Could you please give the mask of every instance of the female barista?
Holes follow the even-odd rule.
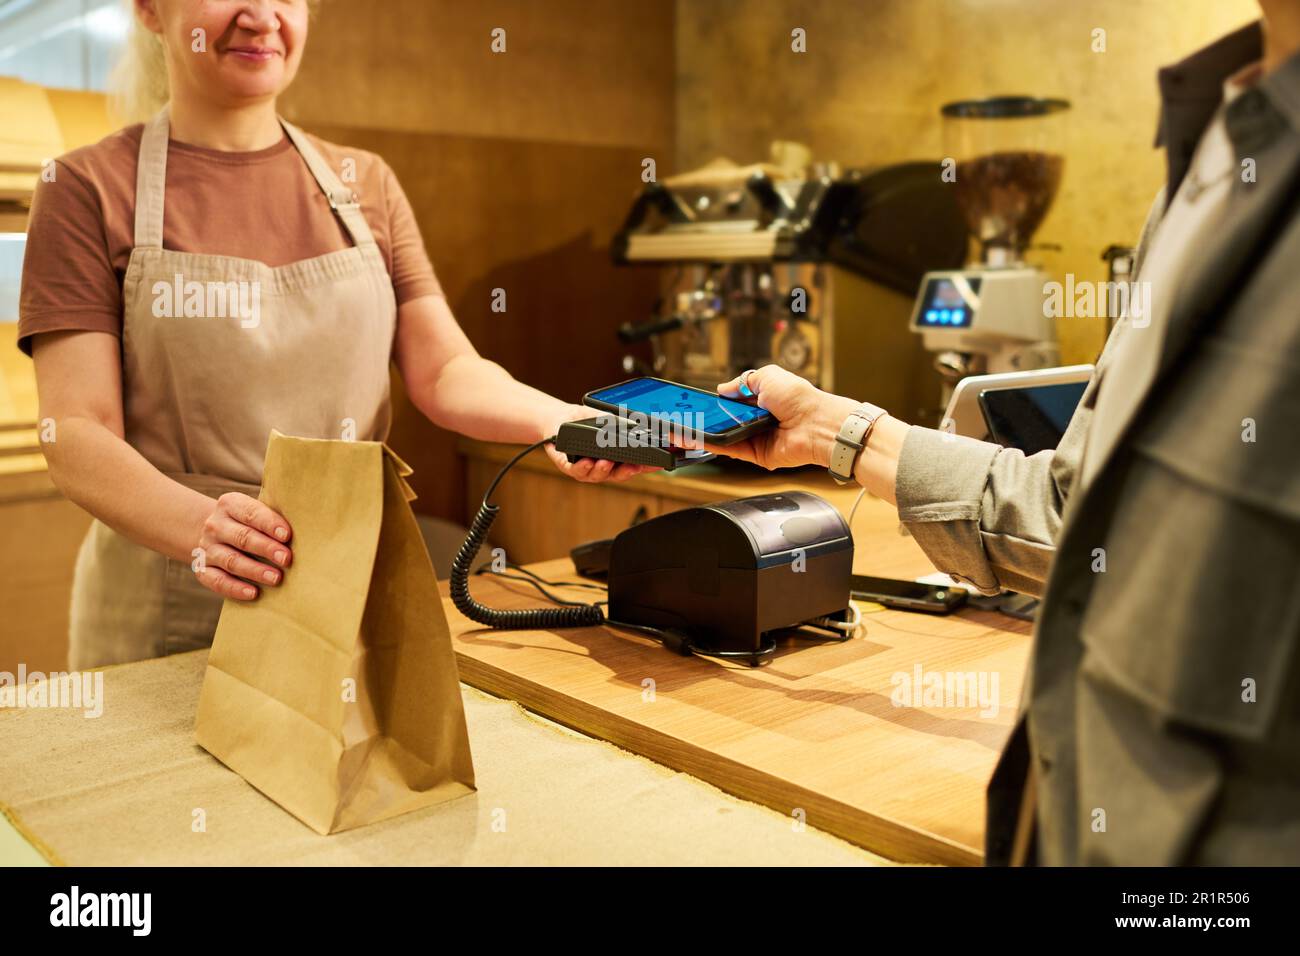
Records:
[[[390,424],[389,361],[395,359],[414,405],[435,423],[474,437],[522,444],[553,434],[562,421],[590,414],[516,381],[499,366],[480,357],[457,325],[426,256],[411,210],[390,168],[376,155],[323,142],[278,119],[275,100],[294,78],[307,39],[309,0],[138,0],[128,72],[167,105],[151,119],[59,159],[33,202],[22,285],[20,345],[34,357],[42,420],[52,420],[56,430],[44,446],[53,483],[96,518],[78,556],[72,601],[71,664],[78,669],[197,648],[211,643],[222,599],[251,600],[292,572],[292,527],[257,498],[269,430],[300,436],[383,440]],[[625,479],[640,468],[587,459],[573,464],[548,448],[557,467],[578,480]],[[201,549],[205,561],[192,573],[194,549]]]

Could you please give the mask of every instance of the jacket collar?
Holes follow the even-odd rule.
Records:
[[[1239,162],[1248,157],[1256,164],[1256,177],[1234,179],[1228,210],[1196,258],[1196,265],[1180,282],[1172,304],[1155,375],[1143,397],[1134,402],[1129,421],[1111,433],[1105,446],[1090,444],[1086,454],[1097,462],[1092,474],[1097,476],[1142,413],[1146,398],[1162,389],[1198,335],[1229,310],[1274,239],[1296,217],[1296,187],[1300,180],[1300,57],[1298,53],[1228,104],[1223,121]],[[1183,79],[1174,82],[1167,71],[1161,71],[1162,92],[1166,90],[1161,128],[1166,135],[1171,177],[1164,196],[1173,198],[1202,133],[1222,100],[1224,80],[1259,57],[1259,23],[1229,36],[1168,70],[1177,71],[1189,63],[1212,62],[1213,68],[1182,73]],[[1174,154],[1190,136],[1185,158]]]
[[[1236,72],[1261,57],[1263,48],[1262,23],[1256,21],[1222,38],[1181,61],[1159,70],[1156,76],[1162,104],[1155,145],[1166,149],[1167,177],[1166,197],[1172,198],[1188,170],[1195,149],[1222,100],[1224,82]]]

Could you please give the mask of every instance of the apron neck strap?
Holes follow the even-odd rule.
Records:
[[[166,167],[170,124],[168,106],[164,106],[144,127],[139,151],[137,172],[134,243],[137,247],[162,248]],[[345,187],[317,149],[297,127],[281,119],[281,125],[304,160],[318,185],[339,217],[356,247],[374,245],[375,241],[354,191]]]
[[[134,242],[135,247],[161,248],[163,236],[163,209],[169,129],[169,107],[165,105],[143,128],[138,158],[135,211]]]

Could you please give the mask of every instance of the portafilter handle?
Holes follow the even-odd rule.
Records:
[[[945,351],[936,354],[934,361],[934,367],[946,382],[955,383],[972,373],[973,356],[969,353],[953,351]]]
[[[677,314],[641,323],[626,322],[617,329],[617,335],[620,341],[629,344],[646,340],[654,335],[679,329],[685,324],[685,318]]]

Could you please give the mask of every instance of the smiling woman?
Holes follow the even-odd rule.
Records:
[[[186,34],[164,42],[163,37],[168,29],[168,3],[150,0],[140,6],[153,10],[132,18],[125,51],[112,72],[110,83],[119,115],[129,119],[142,120],[150,117],[168,101],[170,94],[169,73],[181,68],[202,78],[204,72],[215,72],[232,61],[258,66],[274,59],[278,62],[274,70],[248,70],[232,88],[255,93],[260,85],[264,89],[281,90],[292,81],[301,58],[300,40],[305,43],[307,20],[319,5],[320,0],[290,0],[275,5],[292,9],[281,20],[280,41],[261,46],[256,42],[245,42],[235,45],[212,30],[226,30],[230,24],[222,22],[221,11],[212,10],[199,19],[172,18],[170,28]],[[192,52],[204,52],[210,44],[216,44],[223,55],[215,59],[181,56],[178,63],[168,60],[168,48],[183,49],[187,42]],[[132,13],[137,5],[135,0],[122,0]],[[301,22],[301,30],[294,25],[295,17]],[[217,78],[208,75],[209,83]]]
[[[393,172],[378,155],[314,138],[278,117],[276,100],[294,78],[308,38],[309,0],[133,0],[133,36],[119,81],[135,108],[159,106],[147,120],[59,158],[33,198],[21,294],[19,344],[35,358],[41,418],[55,422],[58,439],[43,445],[54,484],[96,518],[78,556],[71,612],[71,662],[80,669],[209,645],[223,599],[252,600],[292,572],[293,530],[284,518],[257,500],[267,439],[272,430],[302,437],[383,441],[391,423],[389,362],[397,363],[414,406],[436,424],[480,439],[536,443],[587,411],[530,388],[478,354],[453,317],[425,251],[411,208]],[[580,481],[628,478],[642,468],[586,459],[573,463],[549,448],[555,467]],[[239,308],[207,308],[215,297],[184,290],[237,289]],[[183,309],[158,297],[182,289]]]

